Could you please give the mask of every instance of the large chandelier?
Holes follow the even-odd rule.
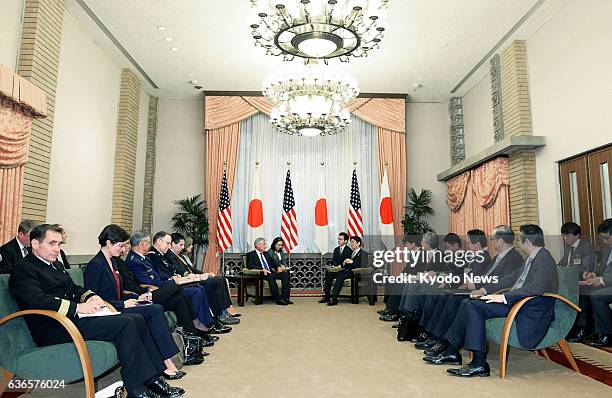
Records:
[[[341,132],[352,122],[346,106],[358,96],[359,90],[355,81],[347,76],[326,76],[318,69],[307,68],[303,73],[296,73],[268,78],[264,83],[263,95],[277,106],[271,112],[270,121],[278,131],[291,135],[315,136],[320,135],[329,135]]]
[[[254,20],[251,24],[251,33],[257,45],[266,49],[266,53],[277,56],[282,55],[285,60],[292,60],[295,56],[304,58],[306,64],[312,59],[323,59],[326,64],[328,59],[337,57],[344,62],[348,62],[350,57],[364,57],[372,50],[378,48],[385,29],[384,19],[388,0],[250,0],[256,12]]]

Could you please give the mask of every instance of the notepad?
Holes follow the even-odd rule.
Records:
[[[121,313],[119,312],[112,312],[108,307],[104,307],[95,313],[91,314],[85,314],[77,313],[78,317],[80,318],[95,317],[108,316],[117,315]]]

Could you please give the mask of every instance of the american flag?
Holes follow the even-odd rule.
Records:
[[[352,179],[350,199],[350,206],[348,218],[348,230],[349,236],[363,236],[363,223],[361,211],[361,203],[360,194],[357,177],[356,170],[353,170]]]
[[[218,245],[218,252],[221,253],[232,245],[232,235],[231,216],[229,192],[228,188],[226,171],[224,170],[220,193],[218,217],[217,218],[217,229],[216,234]]]
[[[296,220],[295,203],[289,170],[288,169],[285,182],[283,204],[283,211],[281,227],[281,237],[284,243],[285,252],[290,253],[292,249],[297,246],[297,238],[298,236],[296,224]]]

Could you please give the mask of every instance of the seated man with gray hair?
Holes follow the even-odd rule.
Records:
[[[22,220],[18,227],[18,232],[17,236],[0,247],[0,274],[4,273],[8,274],[12,273],[13,266],[27,256],[30,248],[30,231],[37,225],[34,221],[28,220]]]
[[[253,269],[260,270],[263,278],[268,281],[271,293],[275,300],[277,305],[283,305],[294,304],[290,300],[290,276],[288,272],[281,267],[275,268],[273,265],[273,260],[267,250],[265,238],[259,237],[254,242],[255,249],[247,254],[247,269]],[[277,279],[282,281],[282,294],[279,294],[279,290],[276,281]]]

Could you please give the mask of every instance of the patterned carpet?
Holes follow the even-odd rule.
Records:
[[[582,374],[612,387],[612,348],[594,348],[584,344],[569,344],[575,360]],[[550,359],[555,362],[570,369],[571,367],[563,355],[558,347],[546,349]]]

